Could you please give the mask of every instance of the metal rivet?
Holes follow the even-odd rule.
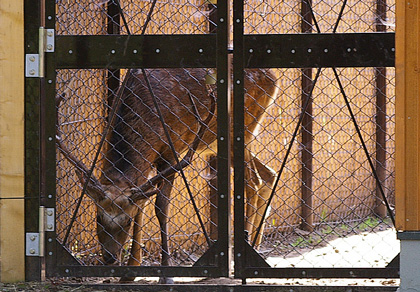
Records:
[[[54,254],[51,252],[49,252],[49,255],[52,256]]]
[[[220,196],[221,200],[222,199],[225,197],[222,193]]]
[[[52,84],[53,82],[50,78],[48,81],[49,84]]]
[[[328,53],[328,49],[327,48],[323,50],[325,51],[323,52]]]
[[[266,53],[267,52],[269,55],[271,53],[271,49],[267,49]]]
[[[258,275],[258,271],[254,271],[254,275]]]
[[[111,50],[111,54],[115,54],[115,50]]]
[[[47,36],[52,37],[53,35],[52,31],[48,31],[47,34]]]
[[[312,49],[310,48],[306,51],[309,53],[313,52],[312,51]]]
[[[306,275],[306,271],[302,271],[302,275],[305,276]]]
[[[251,49],[253,48],[249,49],[249,53],[253,53],[253,49]]]
[[[236,18],[236,22],[239,23],[242,21],[238,18],[237,20]]]
[[[48,224],[47,227],[48,230],[52,230],[53,229],[53,225],[52,224]]]
[[[35,61],[35,57],[33,56],[32,55],[29,59],[30,62],[34,62]]]
[[[224,141],[224,137],[222,135],[220,138],[221,141]]]
[[[48,198],[51,199],[52,197],[52,195],[48,195]]]
[[[347,48],[347,52],[351,52],[351,48]]]
[[[391,51],[394,52],[395,50],[395,48],[391,48]]]
[[[33,69],[32,68],[29,72],[30,75],[35,75],[35,70]]]
[[[31,248],[30,250],[30,254],[35,254],[35,249]]]
[[[137,54],[138,51],[135,49],[133,51],[134,54]]]
[[[70,55],[71,54],[74,52],[71,50],[68,51]]]
[[[31,241],[35,241],[36,237],[37,236],[32,235],[30,238]]]
[[[48,16],[47,19],[50,20],[52,19],[52,16]]]
[[[237,257],[241,257],[241,253],[239,253],[238,252]]]
[[[53,215],[53,211],[51,210],[49,210],[45,213],[49,216],[52,216]]]
[[[156,53],[160,53],[160,49],[159,48],[155,50]]]
[[[241,196],[239,195],[237,195],[237,199],[241,199]]]
[[[205,270],[203,271],[205,275],[206,274],[208,273],[208,270]]]
[[[224,18],[220,18],[219,22],[220,20],[220,22],[224,22]]]
[[[241,137],[237,137],[236,140],[239,141],[241,140]]]
[[[48,137],[48,140],[51,141],[54,139],[52,137]]]
[[[49,237],[48,242],[52,242],[53,241],[51,237],[50,239]]]
[[[220,252],[220,256],[224,256],[224,252]]]
[[[240,84],[241,82],[242,81],[238,80],[237,79],[236,84]]]
[[[226,81],[224,79],[220,79],[220,83],[222,84]]]
[[[295,52],[295,49],[292,49],[291,52],[293,54],[295,54],[296,50]]]
[[[110,273],[114,274],[112,273],[115,273],[115,271],[116,270],[112,269],[111,268]]]
[[[199,53],[203,53],[203,49],[201,47],[198,51]]]
[[[53,48],[54,47],[50,44],[47,45],[47,50],[52,50]]]
[[[69,273],[69,269],[65,269],[65,273]]]
[[[161,270],[157,270],[157,273],[160,274],[161,272]]]

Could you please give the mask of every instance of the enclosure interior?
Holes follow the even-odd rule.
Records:
[[[246,149],[277,178],[283,161],[287,158],[269,207],[267,196],[260,195],[261,189],[273,187],[255,172],[255,160],[243,161],[251,176],[244,181],[253,195],[246,203],[245,225],[250,229],[249,244],[273,267],[385,267],[399,251],[392,223],[383,205],[379,189],[356,129],[344,100],[341,85],[350,103],[352,111],[389,203],[394,206],[395,190],[395,72],[394,68],[337,68],[338,80],[331,68],[322,68],[315,84],[313,83],[318,68],[256,69],[257,75],[274,76],[277,91],[270,106],[261,103],[260,97],[271,92],[252,77],[245,85],[245,114],[256,122],[245,125]],[[341,1],[312,1],[313,19],[305,1],[266,1],[250,0],[245,2],[245,34],[356,33],[394,31],[395,1],[365,1]],[[172,263],[176,266],[192,266],[208,249],[205,232],[212,243],[217,239],[217,191],[214,181],[216,166],[211,158],[217,155],[213,141],[216,134],[215,117],[210,123],[191,165],[184,169],[186,180],[200,212],[194,210],[184,180],[177,173],[171,194],[168,232]],[[112,103],[128,71],[124,70],[86,69],[61,69],[57,71],[56,90],[60,102],[57,107],[57,129],[63,145],[87,166],[91,166],[106,126]],[[209,97],[216,89],[214,68],[145,69],[160,97],[167,96],[168,104],[161,100],[161,106],[167,114],[179,122],[168,125],[172,138],[182,151],[177,153],[181,160],[199,126],[199,119],[186,125],[185,119],[196,113],[188,95],[196,102],[200,120],[204,120],[210,111]],[[72,163],[57,149],[57,196],[56,202],[57,240],[62,243],[66,239],[65,247],[82,265],[105,265],[96,232],[97,207],[90,196],[85,196],[67,238],[66,234],[83,187]],[[57,1],[56,35],[99,35],[128,33],[118,10],[109,9],[113,1]],[[216,6],[204,0],[184,1],[163,1],[158,1],[144,34],[209,34],[217,28],[212,16]],[[154,196],[144,202],[141,245],[143,254],[140,264],[145,266],[160,265],[160,228],[154,211]],[[153,1],[123,1],[121,7],[131,34],[140,34]],[[138,170],[132,182],[157,175],[156,162],[168,157],[168,142],[158,126],[150,130],[162,136],[164,151],[153,143],[147,146],[155,158],[147,163],[149,172]],[[105,150],[117,147],[108,138],[93,173],[96,177],[104,176],[110,164]],[[311,91],[311,103],[288,153],[301,109]],[[133,239],[129,238],[122,246],[125,257],[115,261],[126,264]],[[255,241],[255,230],[262,225],[262,239]],[[252,115],[257,108],[266,112],[263,117]],[[142,73],[137,74],[138,83],[146,87]],[[261,95],[253,94],[253,86],[261,90]],[[259,185],[252,181],[253,173],[259,180]],[[203,221],[205,233],[198,219]],[[191,90],[196,85],[202,90]],[[121,120],[127,128],[131,125]],[[137,133],[139,140],[143,134]]]

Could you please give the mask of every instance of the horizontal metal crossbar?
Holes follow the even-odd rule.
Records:
[[[395,33],[313,33],[311,34],[256,35],[244,35],[244,53],[245,67],[252,68],[289,68],[330,67],[393,67],[395,63]]]
[[[212,34],[205,35],[109,35],[87,36],[57,36],[56,45],[57,69],[117,68],[164,68],[187,67],[191,68],[210,67],[216,67],[216,35]],[[323,33],[317,34],[292,34],[244,35],[244,59],[246,68],[295,68],[318,67],[393,67],[395,63],[395,33]]]
[[[370,278],[399,278],[399,268],[340,268],[336,267],[334,268],[244,268],[242,277],[245,278],[300,278]]]
[[[188,68],[216,67],[216,34],[207,34],[205,35],[104,35],[88,36],[84,35],[64,36],[57,36],[56,43],[57,69],[96,69],[107,68],[111,69],[122,68],[177,68],[181,67]]]
[[[163,266],[90,266],[57,266],[57,276],[61,276],[66,275],[76,277],[154,277],[171,277],[175,275],[182,275],[186,277],[221,277],[225,276],[221,272],[219,267],[212,266],[194,267],[185,267]]]

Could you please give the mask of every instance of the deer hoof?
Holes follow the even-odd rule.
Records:
[[[160,277],[159,280],[159,282],[157,283],[162,284],[174,284],[174,282],[173,278],[165,277]]]
[[[129,283],[134,281],[135,279],[135,277],[121,277],[119,281],[119,283]]]

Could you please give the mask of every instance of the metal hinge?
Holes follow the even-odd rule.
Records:
[[[55,208],[45,208],[44,206],[40,206],[39,211],[39,233],[26,233],[26,256],[36,256],[43,257],[45,248],[45,231],[55,231]]]
[[[44,77],[44,54],[54,52],[55,48],[55,33],[54,29],[46,29],[43,27],[39,27],[39,54],[26,54],[25,63],[25,77]]]

